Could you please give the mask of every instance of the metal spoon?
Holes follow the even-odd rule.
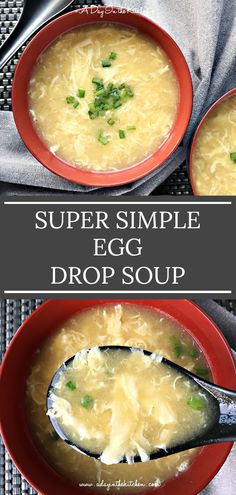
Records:
[[[147,356],[151,356],[158,361],[184,375],[195,382],[198,386],[204,390],[204,394],[212,401],[214,418],[210,417],[212,421],[209,429],[191,440],[180,444],[170,448],[160,449],[151,453],[150,460],[160,458],[193,448],[202,446],[209,444],[236,440],[236,392],[220,387],[200,378],[192,373],[173,362],[163,357],[151,352],[142,349],[141,351]],[[81,453],[94,458],[99,459],[101,454],[94,452],[88,451],[79,445],[76,445],[67,437],[58,423],[56,418],[49,415],[53,427],[62,440],[63,440],[73,448]],[[52,403],[51,395],[60,376],[72,362],[75,356],[73,356],[60,367],[55,374],[48,388],[47,401],[47,410],[49,411],[52,407]],[[122,346],[102,346],[98,348],[102,351],[119,350],[130,352],[134,350],[140,351],[139,349]],[[132,458],[134,462],[141,462],[140,456]],[[126,457],[120,462],[127,462]]]
[[[0,49],[0,69],[4,67],[7,63],[29,38],[40,28],[46,23],[62,12],[73,3],[73,0],[24,0],[23,10],[20,18],[17,24],[9,36]]]

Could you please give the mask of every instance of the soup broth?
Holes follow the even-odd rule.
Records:
[[[151,154],[167,139],[176,118],[179,92],[175,73],[167,56],[160,46],[137,30],[120,25],[110,24],[94,25],[83,27],[63,35],[42,54],[34,69],[29,89],[29,100],[30,110],[34,123],[39,134],[51,151],[67,162],[75,166],[95,170],[116,170],[130,166],[141,161]]]
[[[196,449],[145,463],[105,465],[98,461],[83,455],[77,452],[56,436],[46,411],[46,400],[48,388],[53,376],[63,362],[75,355],[78,351],[101,345],[118,345],[138,347],[160,354],[177,363],[204,378],[209,378],[209,370],[201,351],[181,326],[174,320],[158,311],[130,304],[117,305],[108,304],[80,312],[58,329],[37,352],[27,384],[27,393],[26,397],[29,420],[35,441],[44,456],[55,469],[78,486],[84,483],[90,483],[97,489],[106,490],[106,484],[113,484],[112,492],[117,490],[126,492],[139,491],[145,486],[158,486],[187,468],[196,451]],[[124,485],[119,487],[119,480]],[[97,486],[102,482],[102,486]]]
[[[77,354],[67,368],[62,370],[50,393],[50,407],[48,411],[49,416],[56,419],[62,431],[73,444],[88,452],[99,454],[101,462],[109,465],[118,463],[125,459],[130,464],[134,462],[134,457],[139,456],[144,462],[150,459],[151,453],[181,444],[204,433],[212,423],[213,413],[212,402],[207,394],[193,381],[164,363],[159,355],[152,353],[150,357],[133,347],[131,352],[123,350],[105,350],[95,347],[88,351],[83,351]]]
[[[201,195],[236,195],[236,94],[226,98],[213,109],[208,115],[199,132],[196,143],[192,161],[192,170],[193,178],[197,191]]]

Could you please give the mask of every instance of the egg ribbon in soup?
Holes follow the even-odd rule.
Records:
[[[198,194],[203,195],[236,195],[236,94],[225,98],[211,110],[205,121],[202,125],[198,134],[192,158],[192,175]]]
[[[179,91],[175,73],[167,56],[160,46],[137,30],[120,25],[110,24],[92,24],[63,35],[43,53],[34,69],[29,88],[29,97],[30,111],[37,131],[51,151],[67,162],[76,166],[94,170],[116,170],[130,166],[141,161],[151,154],[167,139],[176,117]]]
[[[207,395],[198,385],[184,375],[164,364],[161,357],[154,353],[149,357],[134,347],[131,352],[123,350],[107,350],[103,351],[96,347],[89,350],[78,353],[66,369],[61,372],[53,390],[50,394],[52,405],[48,412],[50,417],[55,417],[62,430],[70,441],[88,452],[94,452],[100,454],[100,460],[106,464],[115,464],[121,462],[124,458],[131,464],[135,456],[139,456],[142,461],[148,461],[151,453],[161,449],[166,449],[185,442],[205,432],[211,423],[212,413],[212,404]]]
[[[96,346],[115,345],[140,347],[162,355],[202,377],[210,379],[209,370],[202,352],[181,325],[171,318],[157,310],[131,304],[109,304],[97,306],[95,301],[94,307],[80,312],[61,325],[36,353],[28,381],[26,398],[27,404],[28,418],[35,443],[44,457],[62,476],[79,486],[90,482],[94,488],[106,492],[106,484],[113,484],[112,490],[124,493],[136,492],[142,490],[142,486],[158,486],[186,469],[196,454],[197,449],[191,450],[160,459],[144,463],[106,465],[92,458],[83,455],[73,449],[58,437],[52,426],[46,410],[46,401],[48,388],[52,377],[64,361],[66,361],[78,351]],[[91,400],[85,397],[85,404],[90,404]],[[85,413],[92,412],[92,409],[85,409]],[[122,487],[116,483],[121,479]],[[104,486],[99,485],[104,480]]]

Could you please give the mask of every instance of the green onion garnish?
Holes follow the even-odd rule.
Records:
[[[195,359],[196,358],[199,356],[199,352],[197,348],[195,347],[194,347],[190,350],[189,354],[191,357]]]
[[[92,79],[92,83],[96,85],[97,89],[98,90],[104,88],[104,85],[103,80],[95,77]]]
[[[105,88],[103,80],[95,77],[91,80],[96,86],[94,94],[94,100],[89,106],[88,112],[90,119],[96,119],[96,118],[104,115],[107,111],[119,108],[134,94],[132,89],[126,83],[122,83],[119,87],[115,87],[113,82],[109,82]],[[135,130],[136,126],[130,126],[130,130]]]
[[[80,105],[79,101],[77,101],[73,104],[73,108],[75,108],[75,109]]]
[[[109,58],[109,59],[114,60],[117,58],[117,53],[115,52],[111,52]]]
[[[231,152],[230,154],[230,158],[235,164],[236,162],[236,152]]]
[[[55,430],[51,432],[50,431],[49,437],[50,435],[51,440],[55,441],[59,440],[60,437],[59,436]]]
[[[76,384],[72,381],[68,381],[66,384],[66,386],[69,390],[74,391],[76,388]]]
[[[193,371],[194,373],[200,377],[205,379],[209,378],[209,372],[208,368],[204,367],[195,367]]]
[[[126,135],[124,130],[119,130],[119,135],[120,139],[125,139]]]
[[[126,86],[125,88],[127,96],[132,97],[134,96],[134,93],[131,87],[130,86]]]
[[[112,64],[111,60],[105,59],[107,60],[103,60],[101,63],[101,64],[103,68],[107,68],[111,66]]]
[[[120,107],[121,105],[122,107],[122,102],[120,101],[115,101],[113,104],[113,108],[116,109]]]
[[[128,131],[136,130],[136,126],[134,125],[128,125],[127,128]]]
[[[100,131],[98,136],[98,140],[101,144],[105,145],[109,143],[109,142],[108,138],[104,135],[103,131]]]
[[[66,99],[67,104],[73,105],[74,104],[76,100],[75,100],[74,96],[67,96]]]
[[[113,126],[115,124],[115,120],[111,118],[110,117],[107,121],[107,123],[111,126]]]
[[[192,397],[187,400],[187,405],[188,405],[192,408],[196,410],[202,411],[205,408],[206,404],[204,400],[200,398],[196,397]]]
[[[80,98],[84,98],[85,96],[85,90],[81,89],[79,89],[77,93],[77,96]]]
[[[176,357],[179,358],[181,355],[183,351],[182,345],[180,341],[177,337],[173,335],[174,336],[170,336],[170,341],[174,352]]]
[[[85,396],[81,398],[80,402],[81,406],[85,408],[86,409],[90,409],[92,408],[94,404],[94,400],[92,396],[88,395],[85,395]]]

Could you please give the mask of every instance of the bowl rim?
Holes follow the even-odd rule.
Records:
[[[173,38],[161,27],[151,19],[142,14],[133,11],[128,9],[123,9],[127,16],[141,20],[145,25],[150,26],[161,34],[175,50],[179,54],[176,58],[181,64],[184,71],[185,84],[184,97],[179,103],[179,109],[169,135],[165,141],[150,155],[139,162],[128,167],[115,171],[102,171],[88,170],[74,166],[51,152],[44,142],[39,136],[30,117],[28,108],[23,108],[23,116],[20,99],[21,82],[21,74],[27,62],[28,56],[35,48],[42,35],[49,32],[55,26],[61,24],[61,34],[57,35],[47,43],[45,43],[41,53],[62,34],[74,29],[74,26],[69,31],[63,28],[64,19],[71,18],[80,15],[85,11],[88,16],[88,21],[80,24],[78,20],[78,26],[101,22],[108,22],[122,24],[121,20],[117,22],[113,20],[105,19],[106,14],[108,16],[121,10],[117,7],[100,6],[98,10],[104,12],[104,18],[91,21],[93,6],[65,13],[53,20],[41,29],[34,37],[24,51],[17,65],[13,81],[12,94],[12,104],[14,120],[19,133],[23,141],[30,152],[41,164],[51,172],[65,180],[81,185],[99,187],[108,187],[124,185],[140,179],[161,167],[176,150],[183,138],[189,123],[192,112],[193,102],[193,86],[190,71],[186,60],[180,48]],[[30,135],[25,129],[25,120],[28,116],[31,120]],[[169,146],[170,140],[176,129],[179,129],[177,137]],[[37,135],[38,145],[32,144],[31,136],[32,134],[35,140]],[[127,17],[123,24],[129,26]],[[179,86],[179,78],[174,67],[178,84]],[[176,127],[176,122],[180,114],[181,118]],[[165,147],[168,143],[169,148],[166,153]],[[184,109],[181,105],[184,99]],[[164,159],[160,156],[163,151]],[[172,64],[173,59],[169,57]]]
[[[213,109],[225,99],[234,94],[236,94],[236,86],[225,93],[214,102],[208,109],[205,113],[200,121],[194,134],[190,149],[189,160],[189,174],[191,186],[193,191],[193,195],[197,196],[201,196],[201,195],[198,191],[193,176],[193,156],[198,136],[202,126]]]
[[[199,469],[208,467],[204,474],[204,479],[197,478],[198,484],[196,493],[196,487],[194,487],[195,491],[188,491],[188,494],[195,495],[201,491],[213,478],[222,466],[228,455],[232,447],[233,443],[228,443],[209,445],[201,448],[196,456],[191,462],[189,467],[186,472],[196,469],[195,463]],[[225,358],[227,357],[228,364],[235,373],[235,379],[231,378],[231,383],[234,382],[236,387],[236,365],[230,348],[225,338],[213,320],[194,302],[187,300],[182,300],[182,310],[186,311],[190,310],[190,317],[193,317],[192,312],[194,312],[194,316],[204,321],[211,331],[217,333],[217,339],[221,347],[221,351]],[[77,310],[72,312],[68,319],[78,312],[100,305],[114,304],[118,303],[137,304],[145,307],[150,307],[157,311],[161,311],[183,324],[177,316],[173,316],[173,312],[178,309],[177,306],[180,300],[164,300],[164,304],[173,304],[169,313],[167,309],[161,309],[158,304],[162,304],[162,300],[119,299],[111,300],[92,300],[77,300],[78,303],[85,303],[86,306],[78,306]],[[4,374],[11,351],[16,344],[22,333],[27,331],[29,323],[38,316],[40,312],[44,312],[46,307],[60,303],[64,304],[67,300],[60,300],[47,300],[34,311],[21,325],[12,339],[4,356],[0,370],[0,378]],[[6,420],[1,412],[2,421],[1,422],[1,431],[2,437],[12,459],[16,466],[28,482],[38,491],[42,494],[47,495],[46,492],[41,490],[38,483],[32,481],[30,472],[32,468],[26,462],[14,457],[14,446],[9,446],[5,430]],[[162,488],[157,488],[160,495],[165,492],[169,485],[176,483],[175,478],[172,478],[165,483]],[[152,489],[146,488],[138,493],[140,495],[150,495]],[[48,464],[46,467],[55,473],[55,469],[51,467],[41,454],[41,462]],[[207,461],[210,455],[214,464],[210,470]],[[92,494],[97,493],[93,490],[87,489],[83,492]],[[212,370],[209,357],[205,354],[208,364]],[[188,333],[192,336],[195,334],[188,330]],[[171,487],[167,493],[172,495]],[[222,376],[225,372],[223,367],[221,371]],[[197,341],[196,334],[193,338]],[[176,479],[180,479],[181,475],[180,476]],[[182,492],[177,491],[178,494]]]

